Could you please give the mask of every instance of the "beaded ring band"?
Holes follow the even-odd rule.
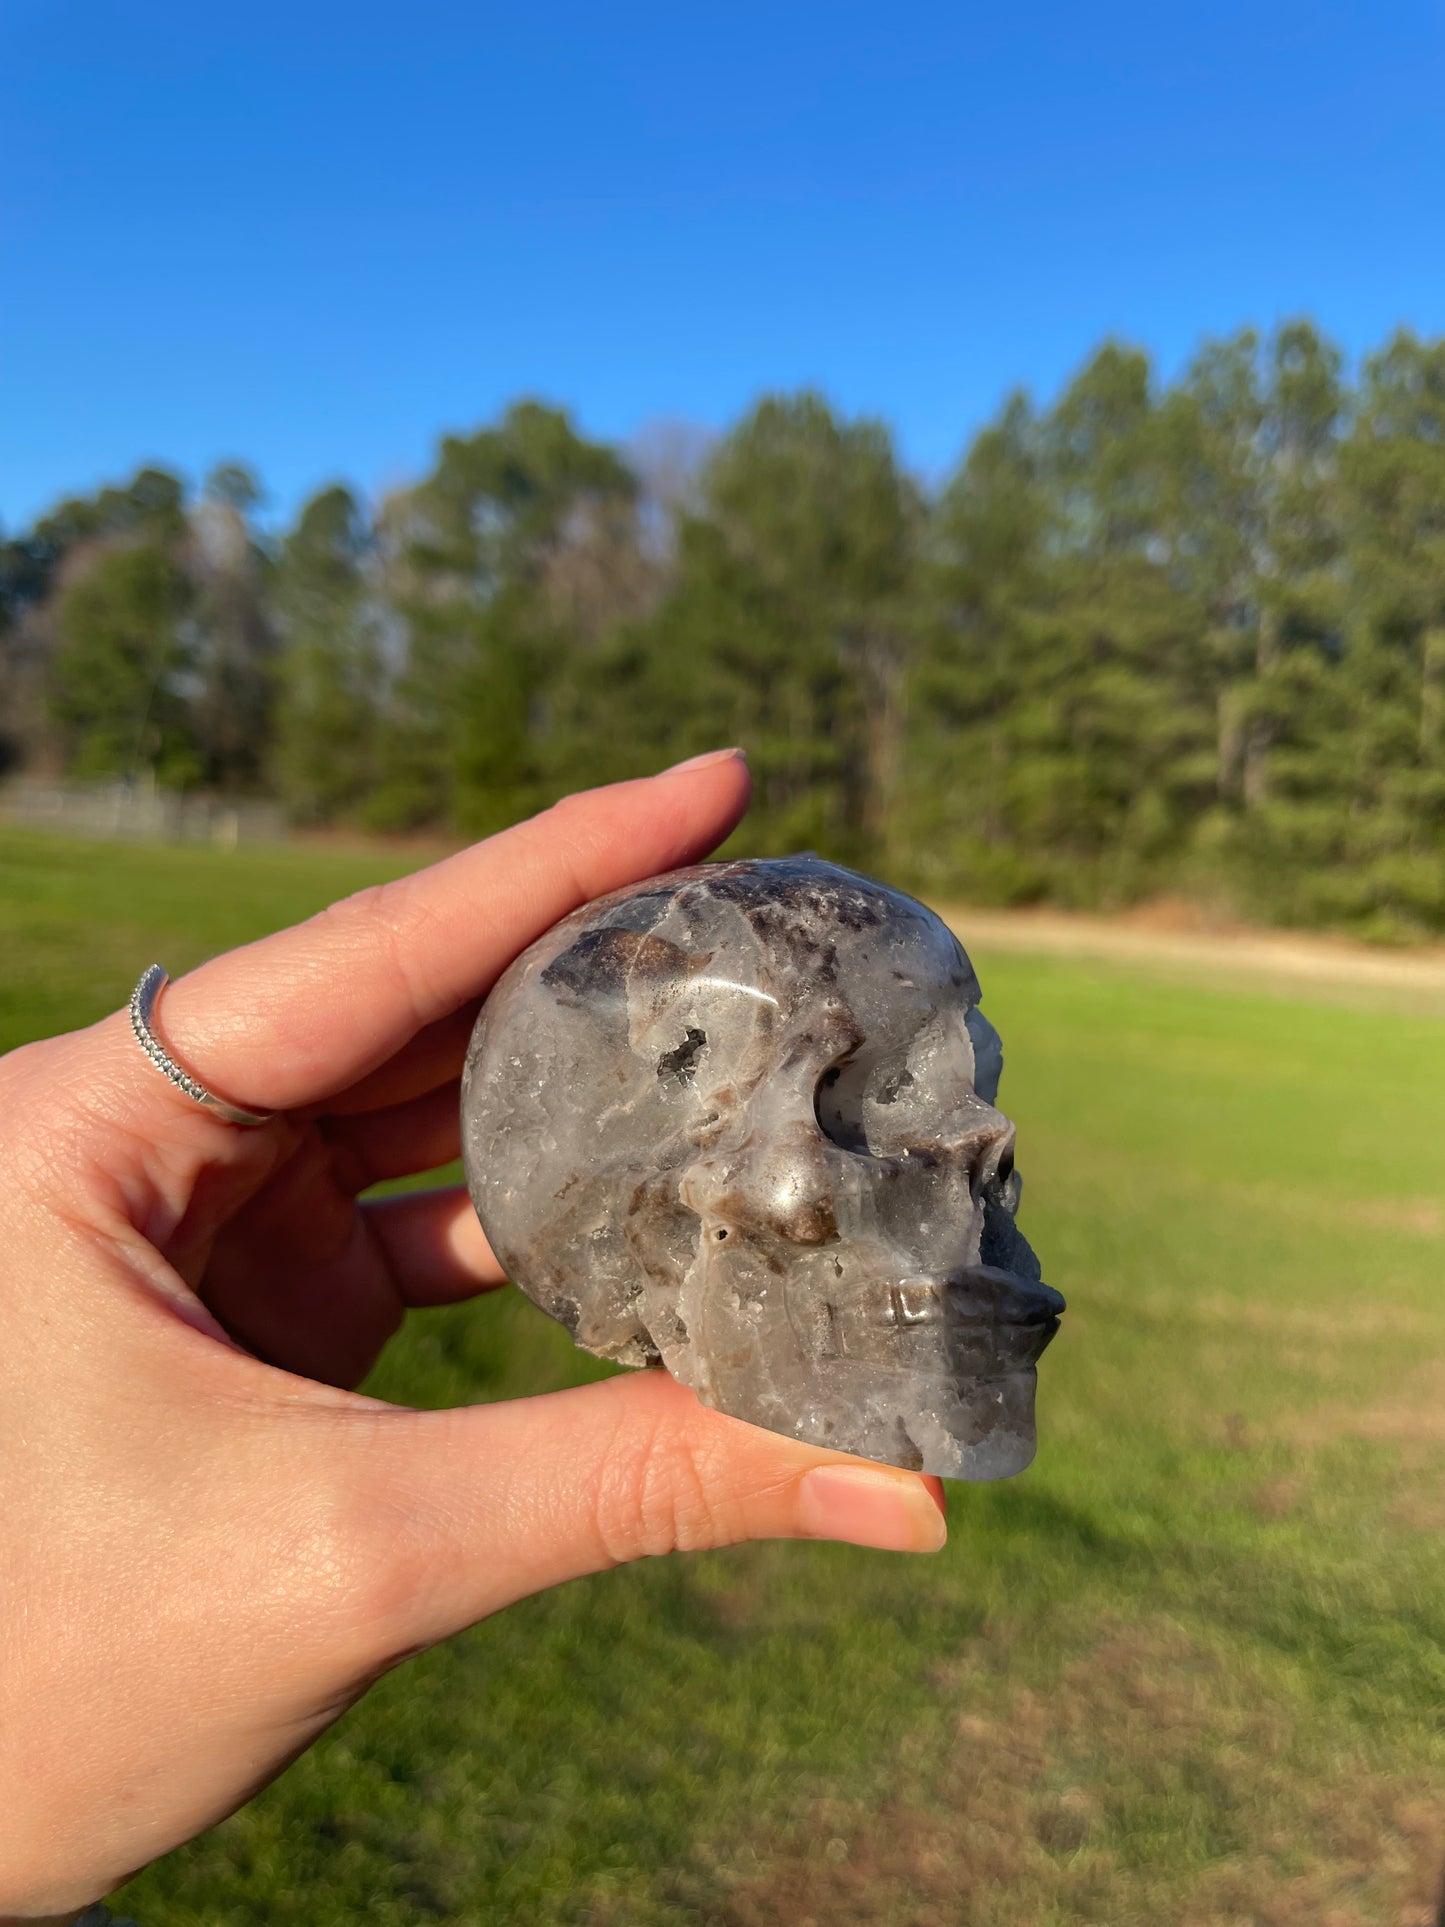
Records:
[[[159,996],[169,979],[164,967],[153,963],[143,974],[130,1000],[129,1015],[135,1037],[150,1060],[172,1084],[195,1102],[230,1123],[245,1127],[257,1127],[268,1123],[276,1113],[258,1113],[229,1103],[218,1097],[175,1062],[158,1039],[152,1026]]]

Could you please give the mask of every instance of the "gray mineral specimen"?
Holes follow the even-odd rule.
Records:
[[[660,1362],[716,1409],[804,1441],[943,1475],[983,1481],[1020,1472],[1034,1456],[1035,1365],[1064,1309],[1015,1223],[1014,1126],[994,1105],[1003,1057],[967,956],[942,922],[917,901],[813,857],[698,866],[664,875],[591,904],[558,924],[514,963],[492,992],[474,1033],[462,1084],[463,1145],[471,1194],[492,1246],[511,1277],[590,1352],[633,1365]]]

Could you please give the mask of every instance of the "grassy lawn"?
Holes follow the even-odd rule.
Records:
[[[952,1490],[952,1543],[931,1563],[824,1547],[763,1546],[611,1574],[519,1607],[393,1676],[248,1811],[133,1883],[120,1903],[147,1927],[388,1927],[414,1923],[717,1923],[719,1927],[1060,1927],[1064,1924],[1434,1923],[1445,1848],[1445,1018],[1341,993],[1294,1002],[1262,983],[1220,987],[1122,966],[997,952],[976,958],[1009,1052],[1003,1102],[1019,1122],[1026,1228],[1072,1308],[1042,1368],[1040,1460],[1017,1482]],[[404,865],[375,852],[105,850],[0,835],[0,1047],[90,1018],[120,1002],[153,957],[176,969]],[[513,1396],[571,1382],[589,1369],[564,1336],[511,1293],[415,1318],[368,1389],[417,1404]]]

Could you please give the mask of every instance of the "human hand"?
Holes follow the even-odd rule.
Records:
[[[281,1115],[257,1130],[227,1124],[171,1087],[138,1049],[125,1014],[0,1059],[0,1296],[7,1332],[0,1367],[0,1922],[69,1916],[249,1799],[387,1670],[417,1651],[540,1588],[642,1556],[766,1537],[828,1537],[899,1550],[935,1550],[945,1536],[938,1482],[807,1447],[710,1412],[660,1371],[640,1372],[545,1397],[446,1412],[410,1412],[351,1392],[410,1307],[459,1300],[502,1281],[461,1188],[357,1202],[376,1181],[432,1168],[458,1154],[457,1077],[480,998],[513,957],[556,919],[590,898],[707,853],[746,807],[742,759],[726,756],[578,797],[430,869],[339,903],[305,924],[214,960],[168,988],[156,1022],[172,1055],[221,1096]]]

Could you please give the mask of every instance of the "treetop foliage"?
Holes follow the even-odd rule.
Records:
[[[1106,342],[1047,410],[1013,394],[933,492],[906,473],[885,423],[843,418],[817,393],[767,396],[716,443],[658,438],[629,453],[584,438],[564,411],[527,399],[475,434],[446,436],[429,475],[375,506],[330,483],[278,534],[261,531],[261,484],[241,463],[221,464],[196,498],[164,469],[61,503],[0,547],[0,755],[7,765],[280,795],[299,824],[485,832],[573,787],[657,766],[726,740],[749,748],[759,797],[745,836],[755,851],[811,847],[941,896],[1114,905],[1159,892],[1204,894],[1255,915],[1401,935],[1445,929],[1445,344],[1400,331],[1349,380],[1338,348],[1305,321],[1210,342],[1166,385],[1137,348]]]

